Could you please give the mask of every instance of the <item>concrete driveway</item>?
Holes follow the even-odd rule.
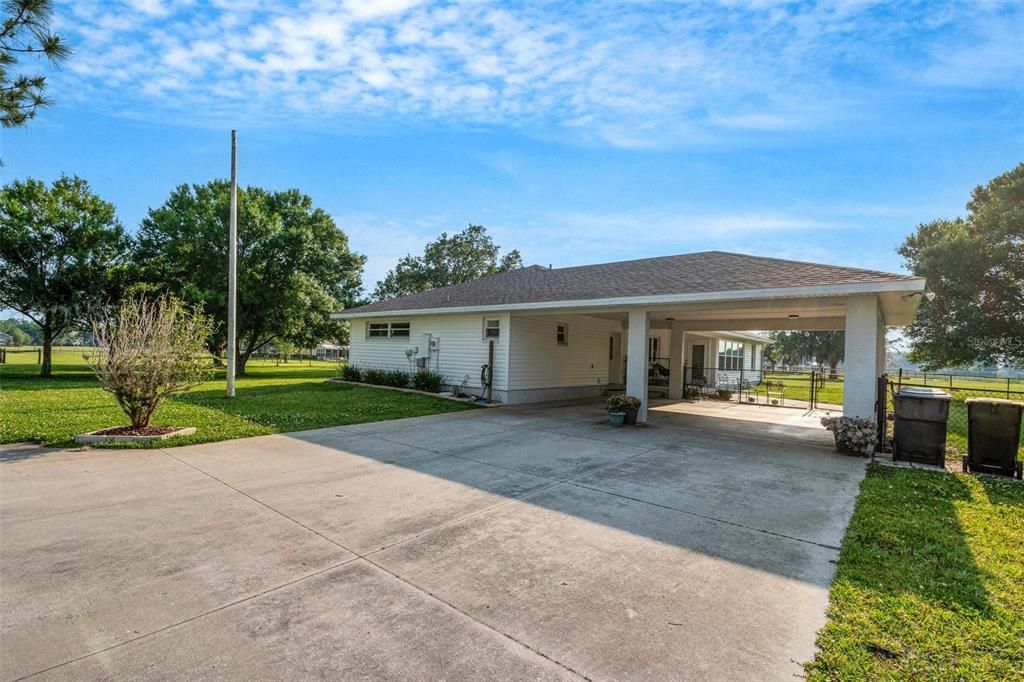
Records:
[[[831,454],[800,434],[735,427],[728,419],[654,412],[647,427],[611,429],[597,405],[536,409],[497,409],[271,436],[160,451],[48,451],[9,448],[0,464],[0,669],[4,678],[74,679],[121,678],[271,679],[294,678],[473,680],[491,679],[791,679],[812,656],[840,543],[864,470],[864,462]]]

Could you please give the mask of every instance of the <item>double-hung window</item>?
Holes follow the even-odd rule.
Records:
[[[568,325],[564,323],[558,323],[556,326],[556,341],[557,345],[568,346]]]
[[[648,338],[648,361],[653,363],[658,361],[660,357],[660,337],[652,336]]]
[[[723,370],[739,370],[743,368],[743,348],[744,344],[732,341],[719,341],[719,346],[718,369]]]
[[[369,323],[367,329],[367,338],[408,338],[410,335],[410,322],[384,322],[382,323]]]
[[[500,338],[500,318],[485,318],[483,324],[483,340],[496,340]]]

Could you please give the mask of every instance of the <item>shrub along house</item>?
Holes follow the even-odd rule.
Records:
[[[653,389],[675,399],[682,397],[683,377],[703,368],[711,384],[722,383],[739,368],[759,368],[766,340],[745,329],[846,330],[844,412],[850,416],[873,417],[877,378],[884,369],[884,328],[910,324],[924,288],[922,278],[867,270],[721,252],[706,252],[556,269],[533,266],[339,312],[331,317],[350,321],[350,363],[361,368],[407,369],[426,366],[440,373],[449,386],[465,385],[469,391],[483,395],[488,376],[493,398],[511,404],[600,395],[619,385],[643,400],[639,419],[644,420],[654,364],[668,369],[666,386]]]

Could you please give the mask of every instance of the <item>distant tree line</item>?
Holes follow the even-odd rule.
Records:
[[[197,306],[214,321],[206,343],[209,351],[218,357],[227,352],[226,343],[229,184],[221,180],[177,187],[162,205],[149,211],[136,236],[129,235],[117,219],[113,205],[97,197],[82,178],[64,176],[49,185],[37,180],[14,181],[0,190],[0,306],[22,313],[36,328],[17,321],[5,324],[43,347],[42,377],[52,374],[52,347],[62,334],[90,327],[90,323],[126,297],[142,294],[154,299],[169,293],[187,305]],[[235,351],[241,375],[250,355],[278,338],[305,347],[325,339],[342,340],[347,333],[341,322],[330,319],[330,313],[355,304],[361,297],[361,275],[365,258],[349,249],[348,239],[326,212],[314,206],[311,198],[294,189],[276,192],[247,186],[239,189],[239,231],[238,344]]]

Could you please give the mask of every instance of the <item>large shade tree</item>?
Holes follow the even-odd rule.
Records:
[[[378,299],[388,299],[432,289],[470,281],[481,277],[522,267],[523,263],[518,250],[512,250],[502,256],[501,249],[488,234],[484,226],[471,224],[464,231],[451,235],[443,232],[438,239],[426,245],[423,256],[405,255],[376,287],[374,295]]]
[[[334,338],[342,336],[340,323],[328,321],[330,313],[351,305],[360,295],[364,257],[351,251],[347,237],[324,210],[314,207],[312,199],[296,189],[278,192],[251,186],[238,191],[238,289],[236,358],[238,375],[244,374],[250,355],[277,339],[309,341],[309,330]],[[140,288],[171,293],[192,304],[198,304],[216,323],[207,345],[217,355],[226,348],[229,197],[230,184],[222,179],[199,185],[180,185],[160,207],[150,210],[139,231],[136,258]]]
[[[130,241],[116,216],[114,206],[96,196],[82,178],[63,176],[49,186],[38,180],[15,181],[0,190],[0,306],[16,310],[40,326],[43,350],[40,376],[49,377],[52,372],[52,345],[57,336],[71,327],[85,323],[98,309],[118,296]]]
[[[912,273],[926,278],[932,298],[923,300],[913,324],[909,327],[910,359],[927,369],[970,366],[976,363],[1014,365],[1024,364],[1024,163],[973,190],[965,217],[936,220],[919,226],[898,249]]]
[[[51,0],[4,0],[0,5],[0,81],[0,125],[5,128],[22,126],[35,116],[38,109],[50,103],[46,95],[46,77],[38,73],[19,71],[19,64],[24,60],[43,59],[56,68],[70,55],[70,49],[61,37],[52,33],[49,28],[53,9]]]

